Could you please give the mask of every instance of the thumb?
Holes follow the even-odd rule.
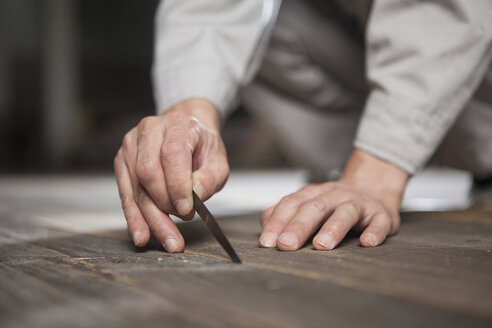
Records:
[[[209,161],[205,163],[197,170],[192,173],[192,177],[193,189],[202,201],[209,199],[213,194],[221,190],[227,180],[229,173],[229,167],[226,158],[216,161]]]

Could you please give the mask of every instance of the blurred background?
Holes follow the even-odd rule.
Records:
[[[7,204],[17,189],[20,199],[26,199],[27,190],[33,190],[32,199],[36,199],[53,182],[63,196],[69,183],[65,176],[75,174],[81,181],[93,175],[108,187],[103,190],[114,206],[118,207],[117,193],[112,173],[112,162],[124,135],[144,117],[155,113],[150,75],[153,53],[154,15],[159,1],[102,0],[0,0],[0,175],[0,195]],[[309,180],[306,172],[292,167],[280,152],[269,129],[255,122],[242,108],[238,108],[224,125],[223,134],[233,172],[225,190],[213,199],[217,204],[216,208],[259,210],[278,201],[280,197],[297,190]],[[428,170],[411,181],[402,206],[407,209],[438,209],[463,208],[469,205],[469,193],[473,181],[468,173],[438,169]],[[94,192],[95,184],[89,184],[81,191],[83,195]],[[47,176],[42,180],[32,179],[39,176]],[[74,193],[74,198],[80,199],[80,194]],[[65,204],[66,199],[58,197]]]
[[[111,172],[112,160],[125,133],[139,122],[142,117],[155,113],[150,76],[153,48],[153,30],[154,14],[159,1],[99,0],[45,0],[41,1],[25,0],[0,0],[0,171],[4,173],[36,173]],[[224,138],[229,154],[232,168],[259,168],[286,167],[286,162],[278,151],[267,128],[255,124],[244,110],[238,109],[225,125]]]

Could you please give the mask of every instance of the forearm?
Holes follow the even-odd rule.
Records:
[[[192,97],[209,99],[224,117],[232,109],[237,99],[238,88],[245,83],[257,45],[264,31],[264,12],[274,3],[270,0],[259,1],[215,0],[204,1],[182,0],[166,0],[160,5],[156,15],[154,59],[152,73],[154,92],[158,113],[162,113],[181,101]],[[269,16],[269,21],[273,21],[273,13]]]
[[[434,152],[478,86],[489,66],[492,55],[492,21],[490,17],[492,6],[491,1],[465,1],[453,0],[437,2],[387,0],[374,2],[366,31],[366,57],[367,79],[371,89],[363,111],[354,144],[359,149],[367,151],[396,165],[413,174],[422,168]]]

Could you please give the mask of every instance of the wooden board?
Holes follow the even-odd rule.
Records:
[[[181,224],[180,228],[187,243],[184,254],[168,254],[154,241],[143,250],[134,249],[124,229],[98,230],[83,233],[66,225],[57,224],[34,215],[40,208],[19,201],[16,206],[0,206],[0,327],[140,327],[144,326],[267,327],[492,327],[492,216],[489,212],[474,211],[439,213],[409,213],[404,215],[400,233],[375,249],[359,248],[357,237],[352,235],[339,247],[329,252],[314,251],[310,245],[297,252],[284,252],[259,248],[257,244],[260,228],[257,215],[218,219],[245,264],[230,264],[225,253],[199,221]],[[45,216],[58,212],[70,216],[84,211],[82,207],[62,205],[53,201],[49,207],[49,197],[45,195],[44,207]],[[84,212],[85,217],[104,218],[104,210],[94,208]]]

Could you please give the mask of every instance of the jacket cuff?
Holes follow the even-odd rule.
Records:
[[[438,114],[429,108],[421,108],[417,105],[413,106],[398,99],[393,99],[380,91],[372,91],[368,99],[360,122],[354,143],[356,148],[366,151],[378,157],[399,167],[410,174],[414,174],[423,167],[432,155],[446,132],[444,126],[448,126]]]
[[[157,68],[155,65],[152,70],[152,74],[154,90],[154,98],[156,101],[156,110],[157,114],[162,114],[171,107],[176,104],[187,99],[196,98],[203,98],[212,102],[219,112],[223,120],[231,110],[237,94],[237,83],[228,71],[221,66],[211,62],[201,62],[179,67],[171,68]]]

